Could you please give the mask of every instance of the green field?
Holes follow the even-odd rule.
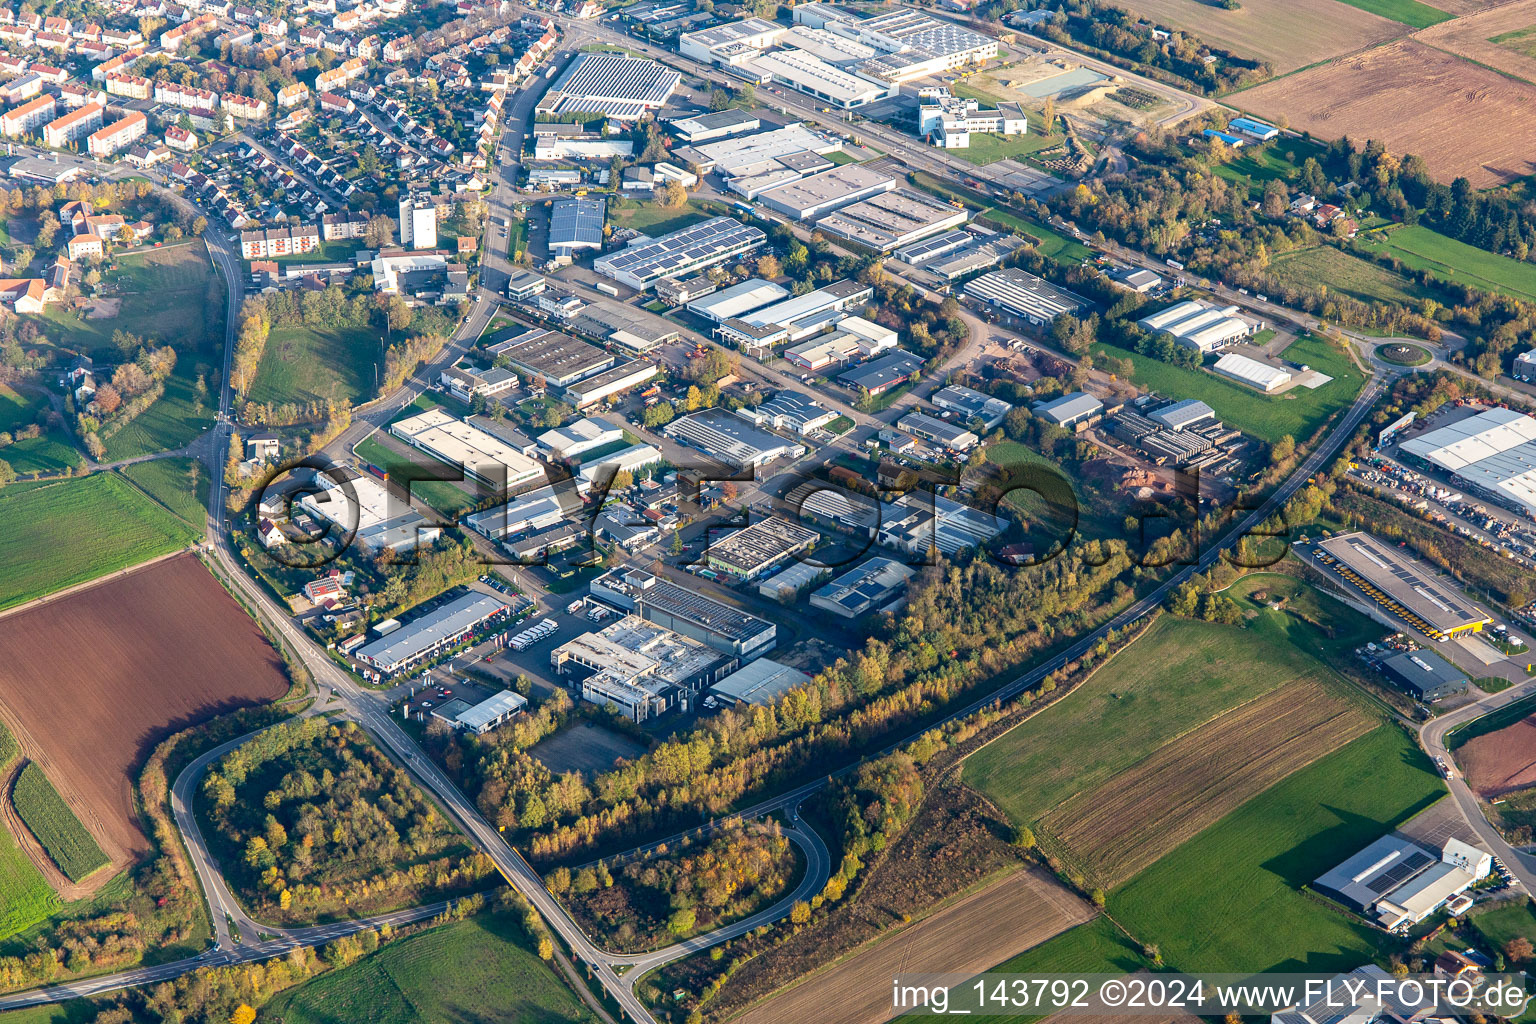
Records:
[[[49,430],[35,438],[23,440],[0,448],[0,460],[7,461],[18,474],[53,473],[77,465],[81,460],[67,434],[60,430]],[[9,432],[38,422],[40,415],[48,408],[48,400],[43,395],[31,392],[22,392],[0,383],[0,432]]]
[[[627,227],[648,235],[655,236],[678,230],[728,212],[724,204],[712,201],[690,198],[685,206],[678,208],[667,208],[652,200],[636,200],[628,199],[611,202],[608,209],[608,221],[616,227]]]
[[[100,473],[32,488],[0,490],[0,549],[7,553],[0,561],[0,608],[9,607],[185,547],[199,539],[203,531],[175,517],[127,482],[111,473]]]
[[[1196,398],[1206,402],[1226,424],[1271,443],[1288,434],[1299,443],[1306,440],[1336,412],[1349,406],[1364,385],[1364,375],[1354,365],[1347,354],[1331,346],[1323,337],[1309,335],[1296,340],[1282,353],[1286,360],[1308,365],[1334,379],[1316,389],[1297,387],[1279,395],[1268,395],[1203,370],[1191,370],[1106,344],[1096,344],[1092,351],[1102,366],[1102,358],[1131,359],[1134,367],[1133,381],[1137,384],[1171,398]]]
[[[1035,153],[1061,145],[1065,139],[1061,134],[1041,135],[1032,130],[1028,134],[1009,136],[980,133],[971,133],[968,147],[944,150],[946,154],[979,166],[983,166],[1007,158],[1024,158]]]
[[[1523,937],[1536,943],[1536,915],[1528,899],[1515,899],[1502,904],[1495,909],[1468,917],[1467,922],[1484,938],[1492,951],[1501,951],[1505,944],[1514,938]]]
[[[1003,440],[987,445],[988,462],[1009,472],[1030,473],[1036,465],[1066,481],[1077,504],[1076,530],[1079,535],[1094,539],[1123,536],[1122,524],[1128,503],[1100,500],[1101,492],[1090,493],[1066,465],[1059,464],[1018,442]],[[1051,538],[1063,538],[1071,525],[1069,508],[1056,506],[1046,495],[1020,487],[1007,492],[1002,501],[1021,512],[1025,526]],[[1047,482],[1041,481],[1041,490],[1049,492]]]
[[[0,384],[0,431],[11,431],[18,427],[34,423],[47,404],[46,399],[34,393],[23,394],[8,385]]]
[[[1314,289],[1325,287],[1330,294],[1341,294],[1363,302],[1386,302],[1409,306],[1416,305],[1422,298],[1439,296],[1402,275],[1345,252],[1331,245],[1321,245],[1275,256],[1268,270],[1282,282],[1299,288]]]
[[[1536,57],[1536,26],[1532,26],[1507,32],[1491,37],[1489,41],[1513,52],[1530,57]]]
[[[213,425],[216,396],[209,390],[199,403],[195,388],[198,373],[190,359],[179,360],[176,370],[166,381],[164,395],[150,407],[105,441],[104,462],[112,462],[160,451],[182,448]]]
[[[1429,272],[1449,283],[1459,283],[1530,302],[1536,301],[1536,265],[1486,251],[1451,238],[1420,224],[1371,234],[1365,237],[1366,244],[1373,248],[1384,249],[1411,269]]]
[[[122,468],[123,475],[192,526],[200,528],[206,519],[209,490],[209,475],[205,467],[190,458],[176,457],[138,463]],[[191,475],[194,465],[197,470],[195,486]]]
[[[836,165],[842,165],[860,162],[857,158],[845,151],[841,150],[835,150],[822,155],[827,159]]]
[[[0,827],[0,939],[8,938],[45,920],[60,909],[62,905],[56,894],[27,856],[17,845],[9,832]]]
[[[525,948],[525,942],[512,915],[490,914],[438,928],[391,944],[359,962],[280,995],[262,1010],[261,1019],[296,1024],[331,1024],[342,1021],[366,1021],[370,1024],[414,1024],[427,1021],[526,1024],[592,1020],[588,1011],[552,969]]]
[[[1030,824],[1078,792],[1088,791],[1135,764],[1171,740],[1237,706],[1292,681],[1331,674],[1304,649],[1256,631],[1164,616],[1143,635],[1068,697],[1037,714],[971,756],[965,763],[964,780],[990,797],[1015,823]],[[1256,664],[1265,666],[1262,673],[1252,671]]]
[[[1157,944],[1167,963],[1181,970],[1247,973],[1268,970],[1333,972],[1350,969],[1382,955],[1396,941],[1309,898],[1300,889],[1347,857],[1440,799],[1445,789],[1419,748],[1396,726],[1384,725],[1290,776],[1196,836],[1110,894],[1109,913],[1143,942]]]
[[[376,366],[382,354],[381,338],[372,329],[365,327],[318,330],[285,327],[272,329],[254,379],[246,396],[251,402],[270,403],[324,401],[336,399],[351,405],[367,400],[374,392]]]
[[[1261,192],[1263,184],[1270,180],[1288,180],[1298,173],[1308,156],[1319,157],[1325,151],[1322,145],[1306,140],[1281,137],[1272,143],[1240,149],[1236,157],[1214,169],[1215,174],[1234,182],[1243,179],[1249,179]]]
[[[1415,29],[1421,29],[1451,19],[1455,16],[1417,0],[1344,0],[1348,5],[1409,26]]]
[[[101,290],[106,299],[121,301],[116,315],[94,318],[61,303],[50,307],[37,318],[50,338],[62,346],[87,352],[109,350],[116,359],[116,350],[111,348],[111,336],[117,329],[174,346],[181,358],[190,361],[196,351],[209,352],[212,340],[222,340],[226,305],[224,287],[212,268],[204,242],[198,241],[166,248],[143,250],[115,257],[116,269],[103,270]]]
[[[1325,659],[1353,660],[1353,650],[1382,637],[1386,630],[1379,624],[1293,576],[1278,572],[1257,572],[1241,578],[1224,592],[1252,613],[1246,628],[1299,649],[1317,653]],[[1325,623],[1332,633],[1325,635],[1315,623]],[[1259,593],[1265,594],[1262,600],[1254,598]]]
[[[6,768],[15,758],[19,751],[19,746],[14,737],[4,723],[0,721],[0,770]]]
[[[448,516],[472,507],[476,502],[476,498],[451,482],[436,480],[414,480],[411,485],[411,494],[424,501],[434,509]],[[402,467],[418,466],[446,472],[454,471],[447,464],[441,463],[424,453],[419,454],[415,461],[395,452],[371,435],[357,445],[355,451],[359,458],[385,469],[394,478]]]
[[[36,763],[28,762],[17,778],[11,797],[15,811],[58,867],[71,881],[78,882],[103,867],[109,862],[106,856]]]

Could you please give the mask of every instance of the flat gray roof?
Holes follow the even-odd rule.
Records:
[[[1454,584],[1417,559],[1365,533],[1355,532],[1334,537],[1322,542],[1321,547],[1398,608],[1385,604],[1388,610],[1417,626],[1403,611],[1411,613],[1433,629],[1448,634],[1464,631],[1475,625],[1490,621],[1491,615],[1468,600]],[[1379,605],[1386,602],[1366,591]],[[1358,588],[1359,582],[1349,580]]]
[[[509,607],[503,600],[474,591],[455,599],[430,612],[415,617],[396,630],[360,648],[354,656],[386,668],[399,665],[429,650],[448,638],[467,631],[498,612]]]

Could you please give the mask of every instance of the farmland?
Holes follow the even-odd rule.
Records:
[[[1263,118],[1286,118],[1292,128],[1327,137],[1380,138],[1391,152],[1420,154],[1437,181],[1466,176],[1474,188],[1487,188],[1529,175],[1536,169],[1536,124],[1526,114],[1536,100],[1536,87],[1423,43],[1405,39],[1348,56],[1245,91],[1242,104]],[[1403,110],[1415,111],[1412,117],[1395,116]]]
[[[60,796],[41,768],[34,762],[29,762],[22,770],[16,780],[10,798],[15,811],[55,863],[72,882],[79,882],[108,863],[108,858]]]
[[[1403,25],[1371,12],[1377,0],[1364,0],[1356,6],[1332,0],[1244,0],[1239,10],[1224,10],[1198,0],[1124,0],[1118,5],[1170,28],[1180,29],[1215,47],[1269,62],[1280,75],[1321,60],[1383,42],[1407,32]]]
[[[1397,726],[1383,725],[1273,786],[1109,894],[1109,913],[1143,942],[1157,944],[1166,962],[1179,969],[1220,971],[1301,970],[1324,972],[1350,969],[1381,954],[1384,937],[1380,931],[1347,919],[1303,895],[1300,890],[1350,852],[1361,848],[1441,798],[1445,788],[1417,747]]]
[[[1456,758],[1464,773],[1468,785],[1483,798],[1492,799],[1536,784],[1536,718],[1526,717],[1493,731],[1470,739],[1457,750]]]
[[[737,1024],[772,1024],[795,1020],[814,1020],[822,1024],[880,1024],[891,1015],[890,978],[906,969],[937,973],[973,973],[986,970],[1091,918],[1091,909],[1043,871],[1029,867],[1018,871],[873,944],[734,1018]],[[829,992],[840,993],[834,1002],[826,999]]]
[[[1270,272],[1282,282],[1298,288],[1311,289],[1326,286],[1330,293],[1343,294],[1363,302],[1383,302],[1411,305],[1426,295],[1416,283],[1389,269],[1381,267],[1329,245],[1320,245],[1276,256],[1269,267]]]
[[[0,548],[8,553],[0,563],[0,608],[12,606],[185,547],[202,535],[202,529],[177,518],[121,478],[107,472],[98,474],[24,489],[0,490]]]
[[[207,376],[204,372],[204,393],[199,395],[196,387],[201,364],[195,363],[191,354],[179,355],[177,367],[164,384],[164,393],[160,399],[105,441],[104,463],[155,452],[183,447],[212,425],[215,400],[207,390]]]
[[[202,464],[190,458],[178,457],[158,459],[134,464],[122,468],[122,474],[137,486],[178,516],[195,526],[200,526],[205,520],[209,489],[208,474]]]
[[[0,619],[0,644],[8,653],[0,669],[3,710],[26,754],[38,763],[114,863],[124,862],[147,848],[133,799],[132,775],[152,745],[169,732],[230,708],[271,701],[289,688],[282,663],[253,622],[195,558],[183,555]]]
[[[1515,0],[1423,31],[1416,36],[1420,41],[1529,82],[1536,82],[1536,0]]]
[[[553,970],[530,951],[512,914],[491,914],[448,925],[388,945],[363,960],[280,995],[263,1009],[261,1018],[293,1024],[330,1024],[337,1021],[367,1021],[371,1024],[411,1024],[418,1021],[474,1021],[483,1024],[553,1024],[590,1021],[591,1015]]]
[[[1170,741],[1251,700],[1294,680],[1312,677],[1322,668],[1304,651],[1236,627],[1226,627],[1165,616],[1065,700],[1043,710],[971,756],[966,763],[965,780],[991,797],[1016,824],[1031,824],[1078,793],[1095,789],[1148,757]],[[1255,661],[1267,667],[1261,676],[1250,671]]]
[[[350,406],[371,397],[376,386],[375,371],[382,354],[381,340],[374,330],[364,327],[347,327],[332,329],[313,329],[301,327],[275,327],[271,331],[254,379],[246,397],[252,402],[273,404],[337,400]]]
[[[58,910],[61,904],[55,892],[6,828],[0,826],[0,940],[25,930],[46,919]]]
[[[1536,266],[1478,248],[1448,237],[1422,225],[1413,225],[1368,235],[1365,240],[1369,246],[1382,248],[1414,270],[1427,271],[1449,283],[1467,285],[1536,303]]]
[[[1044,818],[1040,826],[1085,866],[1089,875],[1106,887],[1119,883],[1159,859],[1214,822],[1285,777],[1373,728],[1374,723],[1367,715],[1313,681],[1292,683],[1217,718],[1169,743],[1130,770],[1062,804]]]
[[[1271,444],[1287,434],[1297,441],[1304,441],[1338,411],[1348,407],[1362,387],[1365,378],[1344,353],[1331,346],[1325,339],[1310,335],[1294,342],[1284,353],[1286,359],[1307,364],[1334,379],[1316,389],[1294,388],[1280,395],[1261,395],[1252,389],[1203,370],[1189,370],[1107,344],[1096,344],[1093,350],[1096,359],[1103,356],[1132,360],[1134,383],[1163,394],[1204,400],[1227,424]]]

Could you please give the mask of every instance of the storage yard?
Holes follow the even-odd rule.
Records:
[[[289,689],[282,662],[247,615],[193,556],[170,559],[0,620],[0,644],[8,654],[0,670],[0,714],[116,866],[149,850],[134,803],[136,772],[153,745],[171,732],[226,710],[277,699]]]
[[[1403,40],[1353,55],[1241,93],[1243,107],[1269,119],[1285,117],[1293,130],[1308,130],[1321,137],[1380,138],[1391,152],[1421,155],[1435,179],[1446,181],[1464,175],[1476,189],[1505,184],[1536,171],[1536,122],[1527,115],[1536,103],[1536,87],[1415,40]]]

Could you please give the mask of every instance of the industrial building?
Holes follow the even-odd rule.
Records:
[[[696,164],[705,174],[717,172],[727,179],[756,178],[777,171],[786,173],[778,181],[764,182],[758,191],[787,180],[792,180],[831,166],[830,160],[818,159],[821,154],[842,149],[841,139],[816,132],[797,122],[781,127],[748,135],[680,148],[673,151],[673,159],[685,164]]]
[[[610,369],[565,386],[564,391],[565,398],[579,410],[588,408],[654,379],[660,372],[657,363],[644,359],[635,359],[616,365]]]
[[[707,64],[738,65],[770,46],[788,30],[787,26],[754,17],[710,27],[679,35],[676,48],[682,55]]]
[[[801,434],[811,433],[837,418],[838,414],[823,407],[811,396],[791,390],[781,390],[772,397],[756,406],[744,406],[736,411],[737,415],[758,427],[769,427]]]
[[[1388,678],[1409,692],[1421,703],[1430,703],[1466,691],[1471,682],[1466,674],[1437,654],[1427,650],[1399,652],[1380,661],[1381,669]]]
[[[759,82],[773,82],[812,96],[840,109],[852,110],[895,94],[896,86],[846,71],[811,52],[801,49],[781,49],[750,58],[742,68],[756,75]]]
[[[482,735],[504,724],[516,715],[526,710],[527,702],[525,698],[511,690],[502,690],[491,697],[473,705],[459,698],[454,698],[432,709],[432,717],[446,722],[453,728],[469,732],[475,735]]]
[[[898,335],[896,331],[860,317],[848,317],[837,322],[835,331],[831,334],[818,336],[784,350],[783,355],[790,362],[807,370],[818,371],[834,366],[844,366],[866,360],[880,353],[896,348]]]
[[[584,670],[581,682],[583,700],[600,705],[613,705],[637,724],[665,712],[704,687],[714,683],[737,665],[735,657],[722,657],[720,652],[697,640],[630,613],[599,631],[582,635],[552,650],[550,660],[558,676]]]
[[[983,109],[976,99],[955,97],[945,87],[921,90],[918,111],[918,135],[927,139],[935,146],[946,149],[969,148],[971,134],[988,134],[1006,136],[1027,134],[1027,120],[1022,109],[1015,103],[1000,104],[998,108]]]
[[[1171,430],[1184,430],[1199,423],[1215,419],[1215,412],[1208,404],[1196,399],[1185,399],[1175,402],[1149,413],[1147,418],[1156,423]]]
[[[355,650],[354,659],[386,675],[392,675],[428,659],[444,648],[469,639],[476,629],[509,616],[510,606],[499,598],[477,592],[470,592],[448,601],[431,611],[415,616],[395,629]]]
[[[589,463],[583,463],[577,477],[577,489],[585,497],[600,480],[608,480],[612,474],[626,472],[638,478],[641,470],[660,464],[663,460],[663,453],[652,445],[641,443],[626,447],[610,454],[600,456]]]
[[[396,437],[495,489],[509,491],[547,479],[543,464],[523,454],[500,439],[452,416],[440,408],[434,408],[392,424],[388,431]]]
[[[1410,461],[1451,473],[1457,484],[1487,499],[1529,515],[1536,516],[1536,419],[1509,409],[1494,408],[1429,431],[1400,445],[1398,454]]]
[[[795,512],[798,519],[826,526],[858,536],[872,536],[880,518],[879,504],[875,499],[837,485],[817,480],[800,483],[786,494],[784,500]]]
[[[755,426],[725,409],[715,408],[705,410],[674,420],[663,428],[663,432],[680,442],[695,448],[716,461],[738,470],[761,467],[780,458],[797,458],[806,451],[803,446]]]
[[[900,255],[905,252],[917,262],[907,264],[912,268],[907,275],[917,282],[940,287],[964,276],[996,266],[1005,258],[1027,244],[1016,235],[993,232],[972,223],[965,231],[951,231],[897,251],[897,258],[909,262]],[[929,249],[923,248],[937,239],[944,239],[946,244]]]
[[[677,585],[646,571],[635,569],[616,569],[594,579],[589,586],[592,598],[624,611],[631,611],[645,619],[701,641],[717,650],[738,656],[744,663],[769,652],[776,642],[776,626],[772,623]]]
[[[851,280],[841,280],[802,295],[791,297],[741,315],[737,319],[751,327],[778,326],[784,328],[789,338],[795,340],[817,333],[841,321],[846,310],[869,301],[873,295],[873,287]]]
[[[549,452],[552,459],[565,460],[574,458],[588,451],[614,443],[623,439],[623,429],[602,419],[586,417],[557,428],[553,428],[537,436],[538,443]]]
[[[749,581],[771,570],[794,556],[810,549],[821,537],[816,531],[785,519],[770,517],[738,530],[734,530],[721,539],[708,541],[707,560],[709,568],[741,581]]]
[[[740,316],[783,299],[791,293],[783,286],[758,278],[752,278],[688,303],[687,310],[707,320],[719,323]]]
[[[1239,432],[1227,427],[1213,417],[1205,416],[1199,408],[1188,406],[1186,402],[1174,403],[1148,415],[1126,409],[1119,412],[1109,424],[1109,433],[1136,447],[1155,465],[1169,465],[1189,469],[1219,468],[1222,464],[1234,463],[1248,443]],[[1182,425],[1170,428],[1169,423]]]
[[[1291,381],[1292,376],[1289,371],[1234,352],[1226,352],[1211,367],[1213,372],[1237,381],[1265,393],[1273,392],[1283,387]]]
[[[812,594],[810,598],[811,605],[847,619],[855,619],[885,606],[905,590],[907,582],[916,573],[913,569],[890,558],[876,556],[836,578]]]
[[[342,468],[315,475],[314,480],[320,489],[301,498],[300,507],[339,528],[343,544],[350,538],[370,552],[389,551],[398,554],[416,550],[419,545],[429,545],[441,535],[441,529],[434,525],[402,499],[396,499],[379,481],[350,469]]]
[[[646,290],[660,280],[691,273],[742,255],[765,244],[767,235],[759,228],[722,216],[652,239],[641,238],[631,242],[627,248],[602,256],[594,262],[593,271],[640,291]]]
[[[879,529],[870,531],[879,544],[925,558],[932,549],[949,557],[985,544],[1006,530],[1006,521],[994,515],[928,492],[908,492],[893,502],[881,502]]]
[[[560,487],[546,486],[522,495],[502,505],[466,516],[463,521],[472,530],[495,541],[532,535],[578,518],[582,510],[582,501],[567,484]]]
[[[1149,270],[1132,266],[1122,266],[1110,271],[1107,275],[1112,281],[1128,290],[1141,294],[1145,294],[1154,291],[1162,286],[1163,280],[1161,276]]]
[[[794,689],[811,683],[812,677],[794,668],[763,657],[725,677],[711,687],[708,694],[726,705],[750,704],[760,706],[769,706],[776,703]]]
[[[674,119],[667,126],[683,141],[692,145],[756,131],[761,127],[761,120],[755,115],[733,109],[713,112]]]
[[[877,253],[887,253],[922,238],[966,222],[969,213],[942,200],[907,187],[900,187],[841,208],[823,216],[815,222],[817,230]]]
[[[564,387],[609,368],[616,362],[615,357],[603,350],[562,333],[540,329],[533,329],[516,333],[504,342],[493,343],[487,350],[494,356],[505,356],[515,369],[528,381],[538,377],[549,385]]]
[[[552,200],[548,246],[552,259],[557,263],[569,263],[576,252],[588,249],[600,249],[603,243],[603,231],[606,212],[605,200],[579,197]]]
[[[962,425],[954,424],[918,411],[912,411],[903,416],[897,423],[898,428],[920,438],[937,443],[954,452],[967,452],[981,441],[976,434]]]
[[[1377,616],[1396,625],[1400,621],[1436,642],[1479,631],[1493,620],[1485,610],[1467,600],[1456,585],[1421,561],[1365,533],[1355,532],[1333,537],[1318,544],[1316,557],[1354,590],[1364,596]]]
[[[1103,403],[1091,395],[1080,391],[1066,394],[1052,400],[1035,403],[1032,407],[1033,413],[1037,416],[1062,427],[1073,428],[1090,422],[1100,416],[1104,410]]]
[[[803,178],[763,190],[757,194],[756,200],[768,208],[799,221],[811,220],[842,207],[891,190],[897,185],[893,176],[863,164],[846,164]]]
[[[984,430],[990,430],[1000,425],[1009,412],[1014,408],[1012,404],[1005,401],[959,385],[949,385],[934,393],[928,400],[940,409],[956,413],[967,423],[973,420],[981,420]]]
[[[681,332],[666,321],[628,306],[606,302],[595,302],[585,305],[568,318],[570,329],[600,340],[621,346],[638,354],[643,354],[662,344],[677,340]]]
[[[897,348],[890,354],[855,367],[838,375],[837,381],[844,386],[859,391],[866,391],[872,396],[876,396],[912,380],[925,363],[924,358]]]
[[[758,582],[758,594],[769,599],[787,603],[798,597],[802,591],[821,582],[830,574],[830,569],[802,561],[781,569]]]
[[[612,53],[592,53],[577,56],[539,102],[535,113],[556,115],[587,113],[600,113],[615,120],[634,121],[663,107],[681,82],[680,74],[653,60]]]
[[[1150,333],[1163,333],[1178,344],[1205,353],[1211,353],[1264,330],[1264,323],[1239,317],[1236,305],[1218,308],[1206,302],[1195,300],[1186,300],[1160,312],[1142,318],[1136,323]]]
[[[1416,842],[1395,834],[1387,834],[1314,881],[1312,887],[1364,916],[1372,918],[1386,931],[1397,931],[1422,922],[1455,896],[1460,895],[1492,871],[1492,855],[1455,838],[1447,839],[1438,854]]]
[[[1093,307],[1089,300],[1068,290],[1056,286],[1037,276],[1015,268],[1006,268],[984,274],[966,283],[962,291],[968,296],[1036,326],[1046,326],[1063,314],[1075,315]]]

